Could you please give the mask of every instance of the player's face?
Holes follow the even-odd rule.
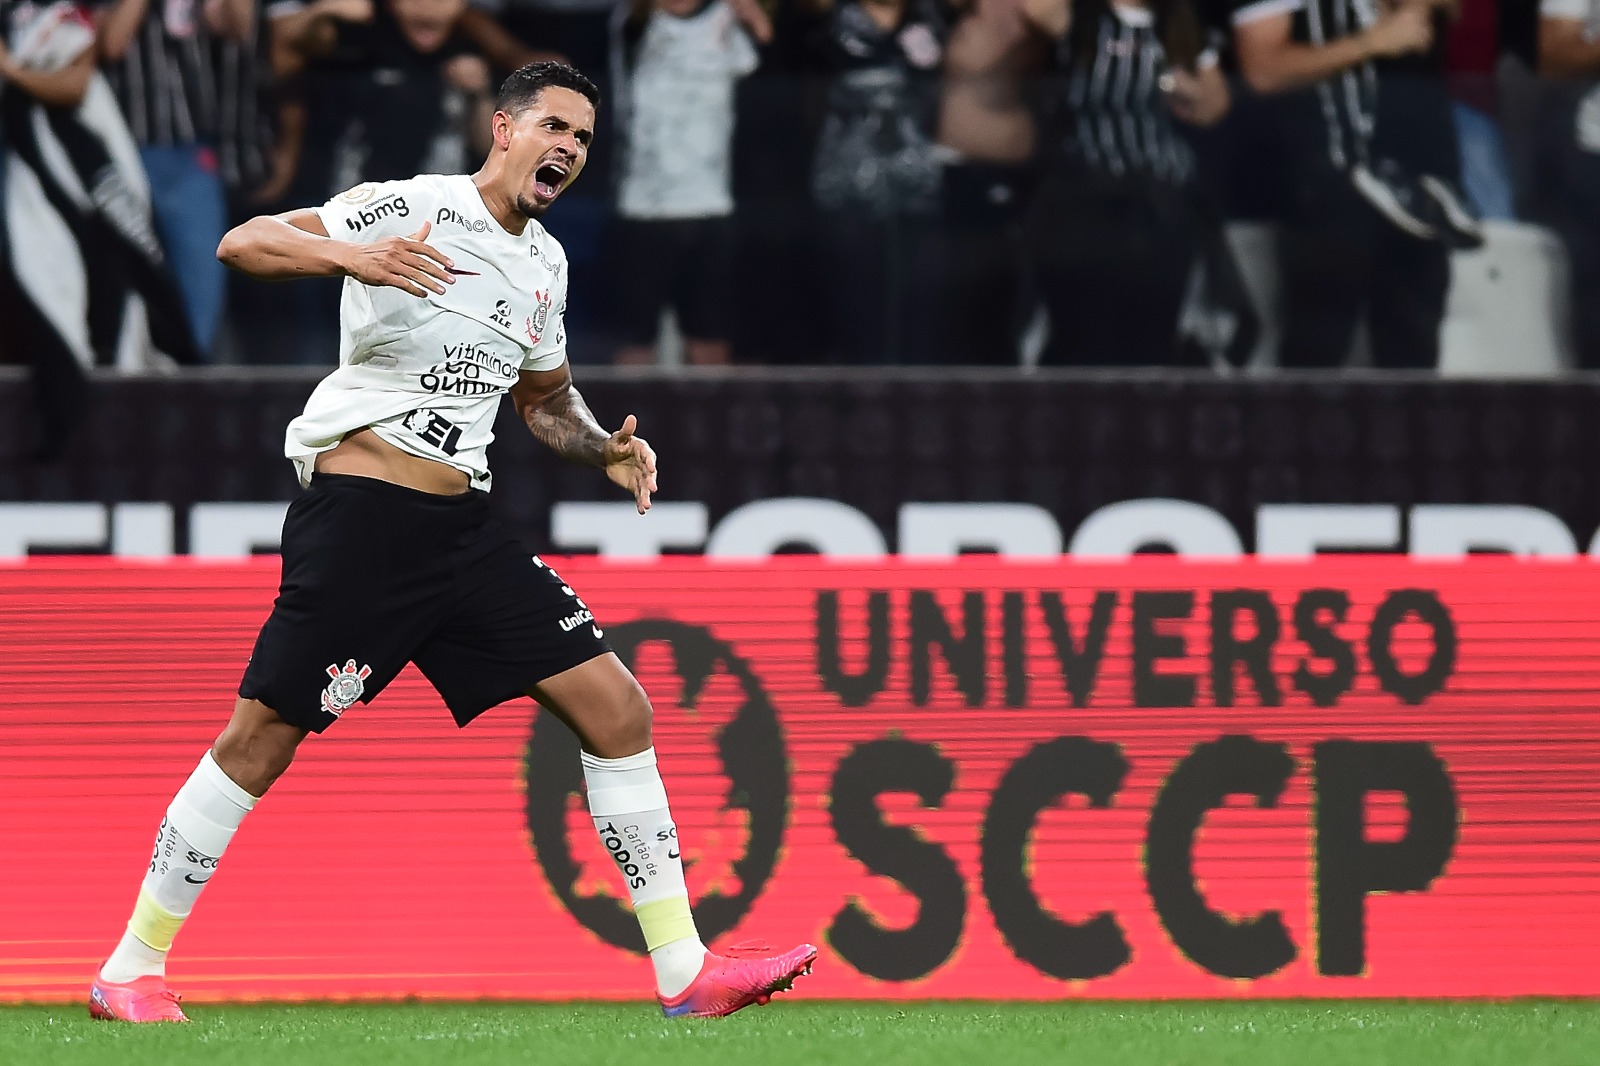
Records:
[[[510,124],[505,158],[507,179],[514,183],[513,198],[518,210],[527,217],[540,217],[568,185],[575,180],[585,163],[594,134],[595,108],[583,95],[565,88],[549,87],[542,90],[531,106],[517,115]]]

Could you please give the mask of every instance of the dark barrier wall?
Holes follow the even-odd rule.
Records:
[[[1318,527],[1324,547],[1417,549],[1417,505],[1515,505],[1538,512],[1482,517],[1424,513],[1424,538],[1449,547],[1468,528],[1493,542],[1470,547],[1513,547],[1558,554],[1564,535],[1580,553],[1600,526],[1600,385],[1206,379],[813,377],[801,373],[754,372],[728,377],[631,377],[579,368],[581,388],[604,423],[615,426],[627,412],[636,415],[661,458],[663,504],[692,505],[675,513],[670,507],[628,531],[651,530],[672,551],[713,543],[726,517],[744,504],[787,497],[837,499],[874,524],[888,551],[952,526],[949,515],[909,518],[904,505],[921,502],[1008,502],[1037,506],[1044,512],[1043,534],[1030,538],[1027,513],[972,519],[979,542],[986,526],[1048,551],[1048,525],[1058,529],[1063,546],[1115,543],[1128,529],[1107,530],[1084,522],[1111,503],[1152,498],[1192,501],[1214,511],[1249,551],[1262,535],[1260,507],[1284,504],[1386,505],[1390,510],[1274,515],[1269,554],[1294,554],[1307,524]],[[171,505],[170,548],[188,550],[197,502],[286,502],[295,490],[290,465],[280,457],[284,426],[298,411],[316,378],[277,374],[183,380],[100,380],[94,404],[64,456],[48,463],[31,459],[29,405],[25,382],[0,380],[0,502],[92,501],[104,504],[155,501]],[[492,453],[496,502],[535,549],[591,550],[609,516],[572,513],[567,535],[553,538],[552,509],[558,502],[625,501],[595,472],[564,466],[537,446],[507,408]],[[83,534],[51,549],[48,531],[63,528],[48,516],[0,510],[0,541],[34,543],[34,550],[105,549],[118,538],[151,554],[162,545],[159,513],[83,517]],[[1201,514],[1196,526],[1180,512],[1122,518],[1160,530],[1177,524],[1198,539],[1197,548],[1216,547]],[[729,534],[719,555],[782,533],[784,517],[768,514],[742,537]],[[824,512],[808,512],[795,519],[797,533],[821,523],[853,542]],[[34,522],[43,538],[15,534],[16,522]],[[255,518],[257,528],[273,528],[270,511]]]
[[[970,998],[1600,995],[1600,719],[1593,680],[1600,657],[1600,568],[1593,563],[1321,559],[1313,564],[1144,560],[1114,565],[980,561],[867,567],[802,559],[719,566],[689,559],[626,566],[592,559],[556,562],[654,699],[655,733],[702,932],[721,945],[756,936],[823,948],[808,996]],[[437,698],[409,668],[392,688],[305,744],[294,766],[244,824],[178,944],[168,973],[190,997],[393,996],[643,997],[650,975],[620,881],[585,812],[576,740],[521,699],[457,732]],[[0,802],[9,852],[26,857],[27,876],[0,877],[0,1000],[78,997],[125,922],[162,810],[218,729],[277,579],[273,561],[215,564],[48,560],[0,566]]]

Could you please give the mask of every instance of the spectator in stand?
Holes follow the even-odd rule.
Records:
[[[212,351],[225,300],[225,273],[214,252],[227,226],[226,204],[217,155],[219,97],[213,52],[217,40],[243,40],[252,33],[255,0],[99,0],[95,10],[100,52],[149,176],[156,224],[184,298],[194,340],[203,354]]]
[[[1461,155],[1461,185],[1474,211],[1483,219],[1510,220],[1517,218],[1515,190],[1505,138],[1500,125],[1498,75],[1502,47],[1501,16],[1499,0],[1459,0],[1459,14],[1445,39],[1444,61]]]
[[[212,62],[216,74],[218,94],[218,170],[229,199],[230,215],[238,215],[245,201],[258,203],[261,192],[274,178],[274,148],[270,113],[264,108],[271,85],[271,73],[266,52],[266,9],[252,1],[248,23],[242,35],[215,40]]]
[[[217,41],[214,63],[219,87],[218,152],[220,173],[226,194],[230,228],[280,201],[289,189],[297,159],[291,146],[280,141],[275,128],[283,119],[272,114],[277,95],[270,59],[270,20],[286,0],[254,6],[250,32],[242,39]],[[294,328],[293,320],[281,314],[284,288],[230,270],[227,275],[227,314],[223,329],[227,352],[236,362],[257,363],[278,361]]]
[[[1545,77],[1566,82],[1572,90],[1561,109],[1554,154],[1559,182],[1555,212],[1571,256],[1572,310],[1578,366],[1587,369],[1600,369],[1600,229],[1600,0],[1541,0],[1539,69]]]
[[[615,362],[636,365],[654,363],[660,309],[671,306],[685,339],[685,360],[692,365],[720,365],[729,363],[735,242],[731,172],[735,87],[759,62],[755,45],[772,39],[772,24],[755,0],[637,0],[616,19],[613,82],[618,88],[616,127],[621,138],[618,193],[609,262],[616,299],[613,319],[624,340]]]
[[[555,61],[566,62],[566,57],[560,53],[532,47],[514,34],[487,8],[469,0],[469,6],[462,16],[459,25],[461,31],[490,63],[497,82],[513,71],[529,63],[541,61]],[[496,0],[488,0],[496,11],[504,6]]]
[[[320,202],[362,183],[406,178],[418,173],[462,173],[471,154],[487,151],[493,105],[488,65],[458,28],[467,0],[320,0],[299,10],[275,4],[271,10],[276,68],[292,74],[285,139],[299,142],[289,197],[297,202]],[[299,306],[292,317],[295,333],[282,360],[324,364],[336,349],[340,284],[335,278],[297,285]]]
[[[1435,36],[1455,0],[1383,0],[1377,10],[1366,0],[1246,0],[1233,14],[1235,44],[1242,75],[1258,93],[1281,94],[1271,115],[1288,186],[1278,245],[1285,320],[1279,364],[1291,367],[1337,367],[1348,360],[1359,321],[1366,319],[1375,366],[1428,369],[1437,366],[1440,328],[1449,284],[1449,248],[1477,243],[1476,223],[1455,191],[1461,172],[1454,120],[1442,82]]]
[[[597,112],[596,136],[585,167],[585,180],[563,195],[544,221],[567,251],[572,293],[565,320],[570,331],[591,339],[590,350],[609,360],[617,340],[604,308],[609,301],[608,277],[612,266],[600,257],[610,243],[608,233],[616,176],[613,169],[613,147],[617,141],[613,120],[615,91],[608,75],[613,12],[626,0],[473,0],[462,20],[462,30],[501,73],[507,73],[526,62],[558,58],[585,73],[600,90],[602,105]],[[573,351],[574,359],[584,360],[586,352],[582,347]]]
[[[853,364],[961,361],[942,356],[933,309],[945,296],[939,292],[935,240],[940,205],[942,153],[936,141],[939,82],[950,12],[936,0],[804,0],[819,21],[815,48],[828,75],[824,121],[816,143],[812,173],[813,201],[820,217],[817,246],[823,307],[815,336],[820,352]]]
[[[1113,3],[1106,0],[1027,0],[1026,16],[1033,29],[1053,47],[1058,74],[1049,91],[1045,170],[1032,232],[1038,284],[1050,318],[1050,339],[1040,361],[1051,364],[1088,365],[1168,364],[1178,359],[1180,313],[1207,241],[1197,201],[1195,156],[1177,129],[1178,121],[1206,127],[1221,120],[1231,101],[1214,52],[1205,49],[1199,19],[1188,0]]]
[[[495,67],[508,73],[523,63],[558,57],[583,71],[593,71],[603,78],[607,71],[611,22],[623,0],[472,0],[461,26]]]
[[[470,157],[488,151],[493,104],[489,66],[457,28],[467,0],[385,0],[379,7],[343,0],[335,5],[318,4],[306,9],[303,17],[282,18],[275,26],[287,48],[308,61],[305,95],[307,106],[306,146],[300,164],[309,180],[323,182],[324,197],[363,182],[392,180],[420,173],[461,173]]]
[[[1035,126],[1028,95],[1030,76],[1037,65],[1038,42],[1024,14],[1024,0],[977,0],[951,30],[946,54],[938,129],[940,143],[951,156],[943,168],[940,252],[942,287],[948,297],[938,302],[943,316],[940,356],[962,364],[1015,365],[1023,310],[1024,228],[1031,197]]]
[[[3,196],[3,227],[7,237],[0,267],[6,338],[35,369],[35,454],[44,459],[59,454],[85,410],[85,368],[98,365],[134,370],[171,365],[156,352],[190,364],[197,361],[182,298],[170,273],[154,223],[149,194],[138,151],[113,94],[95,65],[95,30],[80,7],[66,0],[41,3],[0,0],[0,130],[5,144],[0,170],[12,176]]]

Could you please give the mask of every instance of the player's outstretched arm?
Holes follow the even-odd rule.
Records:
[[[415,235],[387,237],[362,245],[330,238],[316,210],[302,209],[279,215],[260,215],[227,232],[217,249],[217,258],[228,266],[264,280],[285,280],[304,277],[349,276],[368,285],[397,287],[417,296],[445,292],[444,285],[453,284],[452,262],[442,253],[424,242],[432,224],[424,222]]]
[[[630,413],[619,430],[609,434],[602,428],[572,383],[569,365],[565,362],[549,371],[522,371],[510,392],[517,411],[534,436],[567,460],[604,469],[609,479],[633,495],[640,515],[649,510],[657,484],[655,453],[644,439],[635,435],[637,420]]]

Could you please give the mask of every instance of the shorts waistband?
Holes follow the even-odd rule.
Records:
[[[443,510],[465,510],[488,505],[488,493],[477,489],[469,489],[463,493],[448,495],[436,494],[375,478],[349,474],[319,472],[314,472],[308,491],[361,492],[414,506]]]

